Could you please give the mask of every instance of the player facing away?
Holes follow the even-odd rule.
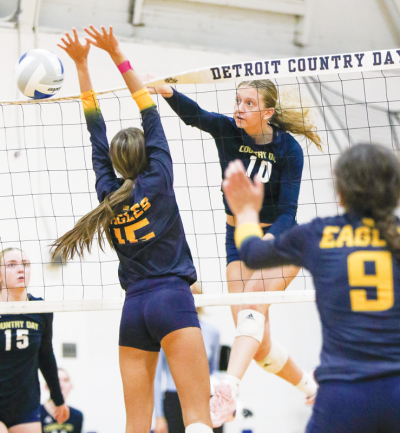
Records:
[[[40,414],[40,387],[38,373],[39,368],[49,386],[51,397],[55,403],[54,416],[60,424],[69,418],[69,410],[63,399],[57,374],[57,367],[52,345],[52,330],[53,314],[40,314],[5,314],[0,316],[0,433],[8,432],[13,433],[41,433]],[[41,299],[27,293],[31,273],[30,268],[30,260],[24,252],[16,248],[8,248],[0,252],[0,302],[36,301]]]
[[[83,413],[73,407],[69,406],[70,415],[67,421],[63,423],[58,423],[54,416],[56,407],[53,401],[50,399],[41,406],[41,415],[42,433],[62,433],[66,432],[71,433],[82,433],[83,417]],[[66,370],[62,368],[58,368],[58,376],[62,394],[65,401],[66,401],[69,394],[73,387],[70,377]],[[47,383],[45,388],[48,389]]]
[[[292,134],[304,136],[321,150],[321,140],[306,108],[299,109],[292,106],[296,96],[289,92],[280,94],[271,80],[241,82],[237,89],[233,118],[204,110],[194,101],[167,85],[157,87],[153,91],[161,94],[185,124],[196,127],[210,134],[214,139],[217,147],[222,175],[230,161],[241,158],[251,179],[257,172],[264,187],[264,198],[259,217],[265,239],[272,239],[296,224],[296,216],[303,165],[303,150]],[[316,394],[316,385],[312,377],[295,364],[284,347],[271,339],[268,315],[268,306],[232,306],[233,317],[237,328],[237,337],[233,345],[227,372],[227,383],[215,387],[215,394],[211,400],[212,421],[215,427],[233,419],[235,411],[235,401],[240,382],[253,357],[261,368],[286,380],[310,397]],[[223,199],[226,213],[226,244],[228,289],[230,293],[285,290],[300,270],[297,266],[288,266],[254,272],[245,266],[240,259],[234,240],[235,219],[224,195]]]
[[[316,299],[323,330],[323,345],[320,365],[314,373],[320,387],[306,433],[398,433],[400,429],[400,246],[399,220],[393,213],[398,204],[400,195],[400,161],[391,151],[376,145],[357,145],[349,149],[340,156],[335,169],[337,190],[346,213],[340,216],[314,219],[311,223],[292,228],[274,241],[264,242],[258,223],[258,211],[262,202],[263,187],[258,179],[254,185],[246,178],[244,168],[240,160],[229,165],[223,186],[227,199],[238,221],[235,237],[241,257],[248,267],[254,269],[292,264],[306,267],[312,274],[316,291]]]
[[[190,285],[196,281],[196,273],[185,235],[173,188],[173,168],[169,148],[156,106],[142,82],[122,52],[110,28],[109,33],[103,28],[100,32],[91,26],[86,31],[91,37],[84,46],[80,44],[75,29],[73,39],[67,32],[62,47],[76,64],[87,125],[91,137],[93,166],[96,177],[96,188],[100,205],[78,221],[73,229],[55,242],[54,254],[61,254],[64,259],[83,255],[85,248],[90,252],[95,233],[102,247],[105,237],[117,253],[120,262],[119,271],[120,282],[126,293],[120,326],[119,355],[127,418],[126,433],[146,433],[150,432],[153,407],[153,384],[160,348],[164,350],[178,391],[187,433],[211,433],[209,400],[210,392],[208,363]],[[108,52],[122,74],[129,90],[140,109],[144,133],[136,128],[123,129],[113,138],[109,147],[106,134],[106,127],[90,79],[87,62],[90,43]],[[114,170],[120,173],[122,178],[117,177]]]

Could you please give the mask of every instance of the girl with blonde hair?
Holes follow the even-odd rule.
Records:
[[[54,418],[61,424],[69,418],[69,410],[64,401],[59,382],[57,367],[52,345],[52,333],[53,313],[40,313],[38,314],[1,314],[0,320],[0,433],[41,433],[40,410],[40,389],[38,371],[40,369],[48,385],[51,397],[54,402]],[[27,292],[31,274],[29,257],[21,250],[16,248],[8,248],[0,252],[0,302],[41,301]]]
[[[311,119],[311,113],[308,109],[285,106],[274,83],[269,80],[244,81],[237,87],[233,118],[204,110],[194,101],[167,85],[156,87],[152,92],[161,94],[185,124],[196,127],[210,134],[214,138],[218,151],[222,176],[230,161],[241,159],[250,178],[258,177],[264,186],[264,199],[259,217],[265,239],[273,239],[295,225],[303,164],[303,150],[293,135],[302,136],[322,150],[321,140]],[[270,338],[270,328],[268,316],[268,305],[233,307],[232,312],[238,331],[231,353],[226,383],[221,383],[215,390],[215,394],[211,400],[211,415],[214,427],[220,426],[224,422],[233,420],[236,406],[235,401],[240,382],[253,357],[261,368],[282,378],[295,386],[310,399],[316,394],[316,385],[312,377],[296,365],[285,348]],[[294,266],[287,266],[253,272],[240,260],[234,239],[235,219],[224,195],[223,197],[226,214],[226,243],[228,288],[230,293],[285,290],[301,268]]]

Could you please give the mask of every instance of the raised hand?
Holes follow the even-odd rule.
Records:
[[[114,35],[112,26],[111,25],[108,33],[103,25],[101,28],[101,32],[96,29],[93,25],[90,25],[89,28],[84,28],[85,32],[93,39],[86,38],[87,42],[99,48],[104,50],[109,53],[111,57],[112,57],[120,53],[119,45],[117,40]]]
[[[72,29],[73,35],[73,39],[68,32],[65,32],[65,37],[62,37],[61,40],[64,45],[56,44],[65,51],[76,64],[82,63],[87,61],[88,54],[90,49],[90,44],[87,40],[85,46],[79,42],[79,39],[75,28]]]
[[[240,160],[236,160],[229,163],[228,167],[225,171],[225,178],[222,184],[222,188],[229,205],[232,211],[238,218],[240,214],[248,212],[258,216],[258,214],[262,206],[264,189],[262,183],[256,175],[253,183],[249,177],[247,177],[245,168],[243,164]]]

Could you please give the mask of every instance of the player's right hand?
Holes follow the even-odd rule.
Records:
[[[222,184],[222,188],[230,208],[236,217],[247,211],[259,213],[262,206],[263,200],[264,187],[258,176],[254,177],[254,184],[246,174],[246,170],[241,160],[236,160],[230,162],[224,174],[224,179]]]
[[[73,39],[68,32],[65,32],[65,37],[61,38],[64,45],[56,44],[61,48],[70,56],[72,60],[76,63],[86,62],[90,48],[90,44],[87,40],[85,45],[81,44],[78,37],[77,32],[75,28],[73,28]]]
[[[64,404],[60,406],[56,406],[55,408],[53,417],[56,419],[59,424],[61,424],[68,420],[70,416],[70,410],[68,406],[64,403]]]
[[[168,433],[168,426],[165,417],[159,417],[157,418],[156,419],[156,423],[154,433]]]
[[[163,96],[165,98],[169,98],[173,96],[173,90],[171,86],[169,85],[159,85],[161,86],[151,87],[147,87],[148,90],[150,94],[159,94]]]

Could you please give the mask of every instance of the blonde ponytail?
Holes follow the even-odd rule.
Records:
[[[239,87],[246,86],[256,88],[261,95],[266,108],[274,108],[274,115],[270,118],[269,123],[276,126],[286,132],[289,132],[295,135],[302,135],[315,144],[320,151],[322,151],[322,142],[317,132],[317,129],[313,122],[312,115],[309,108],[300,106],[298,99],[294,97],[294,92],[287,91],[278,93],[277,88],[271,80],[255,80],[251,81],[240,82]]]

